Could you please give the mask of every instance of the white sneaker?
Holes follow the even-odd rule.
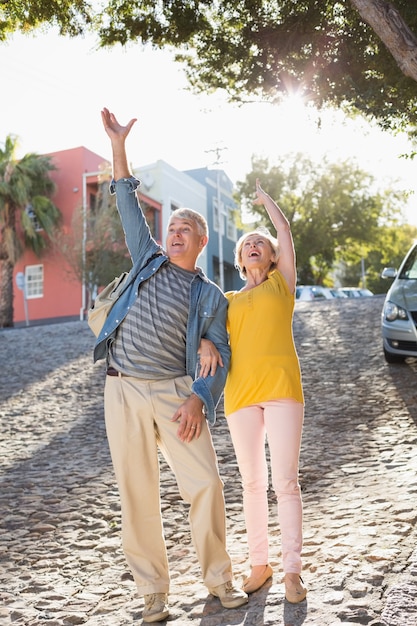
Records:
[[[242,590],[234,586],[233,581],[229,581],[208,590],[214,596],[218,597],[223,607],[228,608],[236,608],[248,602],[248,597],[246,593]]]
[[[142,617],[144,622],[151,623],[160,621],[164,620],[169,617],[168,600],[168,595],[165,593],[155,593],[153,594],[149,594],[144,596],[145,604]]]

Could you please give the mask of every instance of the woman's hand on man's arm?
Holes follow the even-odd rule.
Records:
[[[200,358],[200,370],[199,375],[205,379],[208,375],[214,376],[218,366],[222,367],[224,366],[222,358],[220,353],[212,341],[201,337],[199,348],[197,352]]]

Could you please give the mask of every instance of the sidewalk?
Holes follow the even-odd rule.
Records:
[[[401,366],[388,366],[383,359],[378,320],[383,300],[378,297],[360,300],[296,303],[294,333],[302,367],[306,402],[306,414],[300,472],[304,506],[304,578],[309,590],[307,601],[295,606],[284,601],[275,500],[271,492],[271,560],[275,576],[240,609],[226,610],[207,591],[202,582],[188,528],[187,513],[169,469],[161,463],[162,504],[172,577],[169,625],[228,626],[328,626],[362,624],[369,626],[417,626],[417,362]],[[91,626],[119,626],[141,622],[143,599],[138,597],[121,549],[119,501],[106,441],[102,403],[104,363],[92,364],[93,337],[85,321],[0,331],[0,350],[3,366],[0,381],[0,516],[0,620],[2,624],[65,626],[84,624]],[[228,544],[238,583],[248,568],[241,490],[238,472],[225,420],[221,418],[212,430],[225,490],[228,524]]]

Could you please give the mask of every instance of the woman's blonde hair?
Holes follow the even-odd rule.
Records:
[[[278,242],[265,227],[259,227],[259,228],[243,234],[236,243],[234,260],[236,269],[239,271],[239,275],[243,280],[247,280],[246,269],[242,264],[242,251],[244,243],[249,236],[256,235],[260,235],[269,242],[272,251],[274,255],[274,259],[271,263],[269,270],[269,272],[277,268],[280,251]]]

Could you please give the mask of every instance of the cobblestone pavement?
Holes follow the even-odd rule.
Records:
[[[162,503],[172,576],[170,602],[172,615],[166,624],[210,626],[328,626],[360,624],[371,626],[417,626],[417,360],[389,367],[383,360],[380,335],[381,296],[360,300],[296,303],[294,333],[301,361],[306,400],[306,413],[300,472],[304,505],[304,578],[309,589],[307,601],[295,606],[284,601],[275,500],[271,492],[271,562],[275,571],[273,579],[251,597],[246,607],[227,611],[205,590],[190,540],[186,506],[182,502],[169,469],[162,464]],[[121,549],[119,501],[105,436],[102,402],[104,363],[92,364],[93,337],[85,321],[0,331],[0,424],[1,428],[0,537],[0,624],[117,626],[142,622],[143,599],[138,597]],[[238,583],[248,567],[240,481],[224,417],[214,426],[213,437],[224,482],[228,522],[228,543]]]

